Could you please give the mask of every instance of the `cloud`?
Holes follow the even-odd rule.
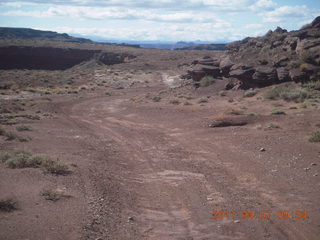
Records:
[[[160,22],[197,22],[201,23],[210,22],[221,24],[229,24],[225,21],[220,20],[212,13],[188,11],[180,12],[164,12],[151,9],[145,9],[139,10],[120,7],[106,7],[102,8],[94,7],[83,7],[79,6],[75,7],[67,7],[57,6],[55,7],[51,7],[44,11],[24,11],[20,10],[10,11],[0,13],[0,15],[7,16],[16,16],[39,17],[41,18],[46,17],[70,17],[72,18],[100,20],[109,19],[136,20],[140,20]]]
[[[247,29],[255,29],[263,27],[263,25],[261,24],[246,24],[245,27]]]
[[[187,0],[183,1],[179,0],[156,0],[158,1],[150,0],[125,0],[127,1],[119,0],[106,0],[102,1],[98,0],[73,0],[69,1],[61,0],[51,0],[50,2],[41,0],[20,0],[20,2],[26,2],[40,4],[62,5],[75,6],[84,6],[91,7],[95,6],[104,7],[119,7],[142,8],[148,9],[147,8],[172,10],[191,9],[214,9],[222,11],[237,11],[246,9],[252,2],[252,0]],[[11,3],[18,2],[13,0],[2,0],[2,2]]]
[[[271,0],[259,0],[254,3],[254,4],[249,7],[250,9],[251,10],[255,12],[267,11],[274,10],[274,9],[277,5],[276,3]]]
[[[184,40],[195,41],[200,39],[203,41],[217,41],[224,42],[229,40],[233,40],[245,37],[245,36],[240,30],[229,27],[222,27],[216,24],[207,23],[193,24],[183,24],[179,23],[170,25],[164,23],[154,27],[142,27],[138,28],[124,27],[110,28],[104,27],[98,28],[92,27],[86,28],[78,27],[74,28],[65,26],[66,27],[57,27],[53,29],[49,29],[62,33],[75,34],[80,34],[86,36],[91,36],[102,37],[109,40],[147,40],[170,41],[175,41]],[[43,31],[47,29],[39,29]]]
[[[34,6],[35,4],[31,2],[27,2],[15,1],[2,1],[1,3],[0,1],[0,6],[15,8],[20,8],[24,6],[32,5]]]
[[[306,18],[312,18],[312,15],[317,15],[311,10],[304,5],[302,6],[283,6],[279,7],[272,11],[267,12],[262,15],[263,17],[263,21],[266,22],[278,22],[287,21],[290,19],[298,19],[302,20]]]

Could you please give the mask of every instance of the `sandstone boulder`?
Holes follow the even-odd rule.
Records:
[[[282,67],[278,68],[277,69],[277,77],[280,82],[283,82],[291,80],[290,75],[289,77],[289,72],[286,68]]]
[[[261,86],[266,86],[270,84],[274,83],[278,81],[277,73],[275,68],[273,68],[265,66],[260,66],[255,69],[255,73],[252,76],[253,81],[258,85]]]
[[[223,58],[222,59],[220,62],[219,67],[221,71],[222,74],[224,75],[228,75],[229,72],[231,68],[234,64],[229,56],[227,56]]]

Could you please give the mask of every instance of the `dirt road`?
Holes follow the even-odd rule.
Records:
[[[150,93],[159,92],[164,86],[145,89],[141,88],[119,90],[110,96],[88,97],[73,99],[61,99],[48,105],[46,110],[56,113],[56,117],[38,124],[38,137],[34,141],[34,150],[47,149],[51,155],[55,155],[75,164],[72,175],[54,180],[66,185],[73,193],[75,197],[50,207],[61,211],[47,213],[48,207],[41,210],[44,216],[42,221],[30,223],[33,230],[23,238],[23,230],[31,227],[26,225],[15,233],[6,230],[2,233],[9,237],[3,239],[118,239],[174,240],[235,239],[287,239],[307,240],[319,239],[319,184],[318,177],[313,176],[319,169],[319,152],[318,145],[309,143],[305,139],[305,133],[318,118],[319,112],[294,113],[290,116],[276,116],[261,119],[260,125],[275,121],[281,125],[280,129],[269,131],[257,130],[256,123],[241,127],[209,128],[208,124],[213,117],[222,111],[225,101],[219,98],[211,99],[205,106],[193,105],[174,105],[165,100],[154,102],[143,97],[141,101],[136,101],[137,96],[145,96],[146,90]],[[6,226],[18,219],[18,215],[2,224]],[[49,230],[41,230],[41,226],[48,224],[54,226]],[[310,171],[303,170],[314,162]],[[252,106],[261,110],[264,104]],[[50,217],[58,220],[54,223],[49,221]]]
[[[138,92],[135,90],[113,98],[98,98],[74,104],[67,112],[72,120],[96,138],[97,142],[95,148],[101,151],[101,159],[95,164],[90,166],[96,182],[104,192],[103,198],[110,198],[108,186],[104,186],[104,173],[108,173],[118,186],[118,190],[111,189],[112,205],[103,206],[103,214],[99,214],[97,228],[101,231],[113,231],[112,237],[102,234],[105,239],[317,239],[319,232],[319,216],[317,206],[319,195],[309,182],[316,180],[293,168],[287,167],[286,155],[299,156],[299,142],[291,139],[291,134],[284,131],[276,136],[272,133],[264,133],[262,137],[249,127],[241,128],[231,128],[215,130],[207,128],[205,120],[217,111],[208,106],[200,110],[191,110],[186,106],[168,106],[163,103],[147,103],[137,104],[129,100]],[[290,210],[291,218],[281,220],[278,211]],[[296,210],[307,210],[310,216],[300,219]],[[264,219],[261,211],[272,211],[270,219]],[[279,143],[288,141],[290,148],[287,152],[284,146],[279,148]],[[244,218],[246,212],[254,211],[254,218]],[[223,210],[225,215],[214,214],[214,210]],[[266,147],[268,152],[259,152],[261,146]],[[112,212],[109,207],[117,209],[115,217]],[[301,175],[308,178],[301,181]],[[106,140],[110,145],[103,145]],[[315,146],[303,146],[311,148]],[[116,152],[115,157],[112,151]]]

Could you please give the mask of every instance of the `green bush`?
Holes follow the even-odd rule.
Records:
[[[320,130],[315,130],[317,131],[312,132],[310,137],[309,140],[311,142],[320,142]]]
[[[215,81],[212,76],[206,76],[202,78],[199,83],[200,87],[206,87],[214,83]]]
[[[16,151],[12,153],[4,152],[0,152],[0,158],[1,162],[3,162],[10,168],[35,168],[42,167],[48,172],[54,174],[59,174],[63,175],[69,173],[69,167],[66,163],[59,161],[55,161],[51,160],[48,156],[40,154],[33,154],[23,151]]]
[[[277,99],[282,99],[288,101],[302,102],[306,99],[311,97],[311,94],[305,90],[301,88],[297,88],[289,85],[283,85],[275,87],[274,88],[270,90],[265,94],[265,98],[274,100]]]

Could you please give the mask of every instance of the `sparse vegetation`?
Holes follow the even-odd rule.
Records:
[[[257,94],[257,90],[249,90],[244,93],[244,97],[252,97],[256,95]]]
[[[308,50],[305,50],[300,53],[300,57],[301,61],[308,63],[313,63],[315,59],[316,55],[317,54]]]
[[[155,96],[151,99],[155,102],[160,102],[161,101],[161,97],[159,96]]]
[[[1,126],[0,127],[0,136],[5,136],[6,132],[4,128]]]
[[[17,205],[16,201],[15,201],[12,199],[4,199],[0,200],[0,212],[11,212],[15,210],[17,210]]]
[[[12,132],[7,132],[5,133],[6,141],[11,141],[16,139],[17,138],[19,137],[14,133]]]
[[[32,130],[31,126],[25,125],[20,125],[16,127],[16,130],[19,131],[32,131]]]
[[[173,99],[168,102],[172,104],[179,105],[180,103],[181,102],[177,99]]]
[[[40,154],[32,154],[28,152],[22,151],[16,151],[11,153],[7,152],[0,152],[0,158],[1,162],[3,162],[10,168],[36,168],[43,167],[47,171],[50,173],[54,174],[63,175],[69,173],[69,169],[68,165],[63,162],[59,161],[55,161],[51,160],[48,156]]]
[[[43,165],[46,170],[50,173],[60,175],[64,175],[68,173],[69,173],[69,168],[67,164],[61,161],[57,161],[48,160],[44,161],[42,165]]]
[[[303,84],[304,89],[305,88],[317,90],[320,90],[320,80],[316,80],[318,81],[311,81]]]
[[[277,109],[273,109],[271,113],[273,115],[285,115],[285,112],[282,110]]]
[[[208,98],[200,98],[198,101],[198,103],[207,103],[208,102]]]
[[[304,63],[300,65],[300,70],[303,72],[308,72],[312,71],[313,68],[311,64],[305,63]]]
[[[315,130],[317,131],[312,132],[310,137],[309,140],[311,142],[320,142],[320,130]]]
[[[222,90],[222,91],[219,92],[219,96],[226,96],[227,94],[227,92]]]
[[[310,98],[311,96],[311,94],[305,90],[301,88],[297,88],[290,85],[283,85],[275,87],[266,93],[265,98],[274,100],[277,99],[282,99],[288,101],[302,102],[306,99]]]
[[[278,125],[274,123],[270,123],[267,127],[267,129],[276,129],[280,128],[279,125]]]
[[[39,115],[27,114],[0,114],[0,124],[4,124],[9,125],[17,124],[16,118],[26,118],[32,120],[40,120],[40,116]]]
[[[224,114],[235,115],[242,115],[243,113],[243,111],[231,108],[227,108],[229,109],[224,110]]]
[[[212,76],[206,76],[202,78],[199,83],[200,87],[205,87],[209,86],[215,82],[215,81]]]
[[[193,104],[187,101],[183,104],[187,106],[189,105],[191,105]]]
[[[8,152],[2,151],[0,151],[0,161],[4,163],[5,162],[9,159],[11,158],[12,154]]]
[[[71,198],[72,196],[66,193],[67,192],[63,189],[58,188],[56,189],[51,189],[43,191],[41,195],[47,200],[53,201],[55,202],[61,199],[62,198]]]

